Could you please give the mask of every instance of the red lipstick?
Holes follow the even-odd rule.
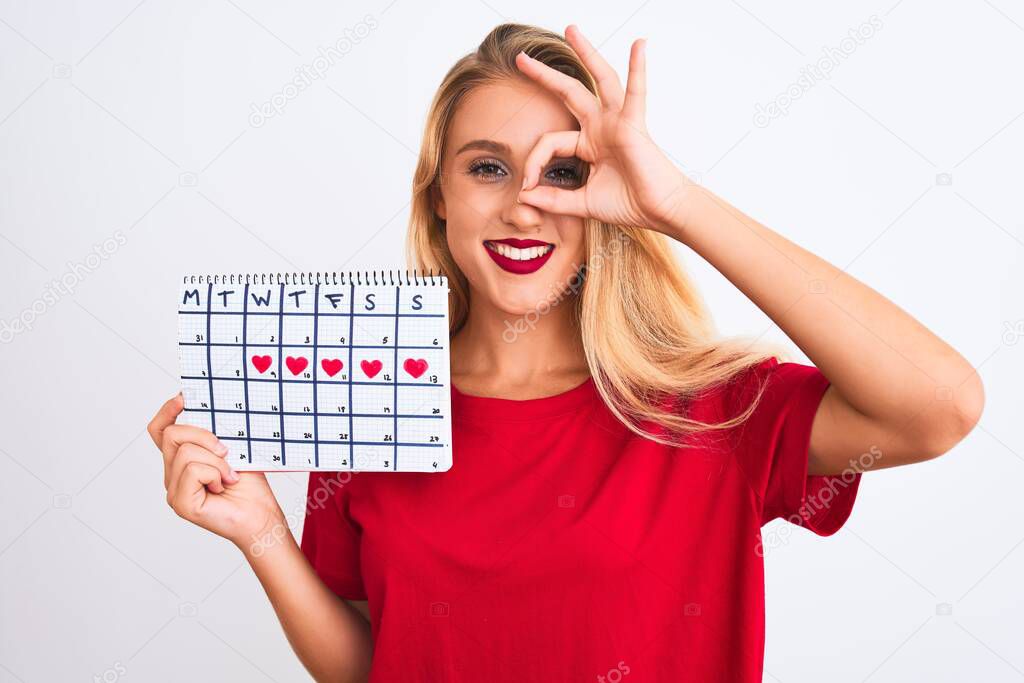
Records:
[[[499,240],[485,240],[483,244],[486,252],[499,267],[508,272],[516,274],[528,274],[534,272],[543,266],[550,257],[555,248],[553,244],[533,239],[525,239],[507,238]],[[538,255],[528,258],[521,250],[533,249],[535,247],[544,249]],[[499,253],[498,245],[505,245],[506,254]]]

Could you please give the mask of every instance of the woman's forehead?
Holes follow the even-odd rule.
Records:
[[[528,82],[504,81],[477,87],[466,95],[459,104],[449,132],[448,148],[453,154],[467,142],[480,139],[488,139],[503,143],[512,148],[513,153],[526,155],[543,133],[564,130],[579,130],[579,123],[557,96],[540,87]]]

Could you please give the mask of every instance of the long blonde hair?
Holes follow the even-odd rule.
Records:
[[[641,227],[617,226],[586,218],[584,226],[587,258],[573,306],[594,383],[609,409],[634,433],[671,446],[688,445],[688,435],[731,428],[746,419],[759,401],[763,385],[745,410],[725,422],[707,423],[688,418],[678,406],[709,389],[723,385],[740,372],[769,358],[779,356],[781,350],[737,338],[718,338],[700,294],[678,260],[667,236]],[[506,23],[493,28],[476,50],[459,59],[447,73],[430,106],[415,174],[407,243],[409,265],[446,275],[450,290],[450,336],[454,336],[466,322],[470,306],[468,282],[448,249],[444,220],[435,214],[446,137],[460,100],[475,87],[523,77],[514,60],[520,51],[582,82],[596,96],[597,83],[563,36],[529,25]]]

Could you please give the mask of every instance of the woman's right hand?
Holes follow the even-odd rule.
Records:
[[[148,431],[163,455],[167,502],[178,515],[231,541],[242,550],[267,594],[291,645],[316,680],[366,680],[372,660],[373,644],[372,633],[365,609],[340,598],[323,582],[303,555],[262,472],[234,473],[225,459],[226,451],[213,433],[204,429],[174,423],[184,407],[180,393],[165,403],[149,424]]]
[[[290,533],[283,513],[269,485],[263,472],[235,472],[225,458],[228,450],[212,432],[198,427],[174,424],[184,407],[183,396],[179,393],[162,405],[148,426],[149,434],[162,453],[164,465],[164,481],[168,504],[179,516],[231,541],[246,553],[257,552],[267,543],[277,540],[281,534]]]

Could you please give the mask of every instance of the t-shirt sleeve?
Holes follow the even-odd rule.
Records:
[[[735,430],[734,450],[758,500],[762,525],[780,517],[822,536],[832,535],[841,528],[851,513],[863,472],[852,468],[836,475],[808,475],[809,446],[813,421],[824,394],[830,384],[827,378],[814,366],[788,362],[780,363],[772,357],[743,373],[729,395],[730,415],[743,412],[763,384],[765,391],[750,417]]]
[[[349,489],[352,480],[351,473],[310,473],[307,492],[306,513],[300,546],[303,553],[326,585],[342,598],[353,600],[367,600],[360,569],[360,550],[361,530],[349,515]]]

